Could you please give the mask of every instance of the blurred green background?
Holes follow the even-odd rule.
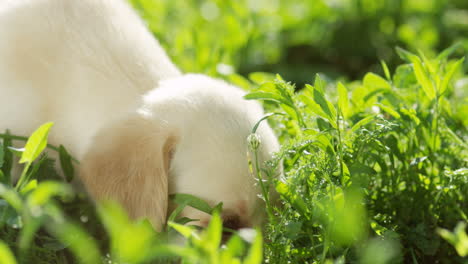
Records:
[[[130,0],[140,12],[175,62],[186,72],[201,72],[213,75],[228,74],[234,71],[243,74],[260,71],[279,73],[286,79],[299,84],[310,82],[317,72],[322,73],[331,78],[342,77],[352,79],[361,78],[365,72],[371,71],[380,73],[379,59],[386,61],[392,70],[396,64],[401,62],[394,51],[395,45],[414,51],[420,50],[429,55],[434,54],[456,42],[461,42],[468,51],[468,0],[253,0],[214,0],[210,1],[192,0],[179,1],[169,0]]]

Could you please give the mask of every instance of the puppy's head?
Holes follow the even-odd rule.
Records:
[[[258,197],[261,193],[256,176],[251,173],[249,166],[247,138],[255,125],[263,116],[262,107],[256,102],[245,100],[243,91],[224,82],[199,75],[186,75],[162,82],[160,86],[147,94],[144,98],[144,104],[135,114],[100,131],[83,159],[80,170],[81,177],[90,194],[96,199],[110,198],[119,201],[134,218],[148,217],[157,229],[161,229],[167,215],[168,195],[175,193],[191,194],[203,199],[213,206],[223,202],[222,216],[226,226],[235,229],[257,225],[262,221],[264,212],[263,201]],[[272,153],[278,150],[278,142],[271,129],[265,121],[259,126],[257,133],[261,142],[257,155],[260,166],[271,157]],[[209,222],[210,216],[187,206],[181,216],[199,220],[197,224],[204,226]]]
[[[188,74],[184,76],[164,81],[159,88],[152,91],[145,96],[145,103],[140,112],[154,118],[166,120],[170,125],[178,128],[179,136],[173,157],[170,163],[169,193],[185,193],[194,195],[205,200],[214,206],[222,201],[223,209],[222,215],[225,226],[235,229],[257,225],[261,223],[264,217],[265,206],[259,196],[261,192],[256,176],[252,174],[249,168],[249,156],[254,159],[254,153],[249,151],[247,140],[254,126],[264,115],[262,107],[256,101],[248,101],[243,98],[246,92],[223,81],[217,80],[201,75]],[[279,149],[279,145],[273,132],[266,122],[262,122],[257,130],[257,134],[261,141],[257,154],[260,167]],[[188,207],[182,212],[182,216],[198,220],[196,224],[204,226],[209,222],[210,216],[195,209]]]

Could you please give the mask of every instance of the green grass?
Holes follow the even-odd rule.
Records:
[[[188,219],[178,218],[176,210],[169,218],[170,222],[164,232],[157,234],[147,221],[131,222],[119,206],[112,203],[104,203],[95,208],[83,195],[73,193],[68,183],[74,176],[73,159],[62,146],[47,145],[46,140],[51,124],[42,125],[29,139],[4,133],[0,137],[0,264],[27,263],[167,263],[180,258],[186,263],[411,263],[468,263],[468,239],[465,227],[468,220],[468,77],[464,72],[467,64],[462,58],[466,41],[436,53],[437,45],[426,39],[429,33],[418,39],[401,40],[399,34],[387,34],[392,40],[383,45],[389,66],[372,56],[375,73],[367,73],[350,81],[353,71],[347,71],[344,78],[339,65],[332,65],[338,73],[315,74],[321,66],[306,67],[302,73],[277,75],[263,72],[250,73],[250,69],[268,69],[272,71],[295,66],[281,55],[294,51],[293,43],[312,43],[314,47],[326,53],[323,47],[335,42],[314,42],[315,32],[333,31],[340,22],[356,19],[356,12],[363,14],[364,22],[358,21],[366,34],[385,34],[371,27],[396,14],[390,9],[384,17],[382,5],[358,5],[369,1],[348,1],[360,8],[331,8],[318,1],[321,11],[305,17],[292,17],[294,8],[285,1],[279,1],[278,13],[268,4],[253,14],[248,12],[245,1],[214,1],[222,19],[215,24],[200,15],[201,2],[187,1],[153,1],[133,0],[135,4],[175,61],[183,70],[203,72],[223,78],[249,91],[246,99],[263,101],[267,114],[266,119],[276,131],[282,146],[276,157],[265,164],[258,164],[253,154],[252,165],[263,168],[268,178],[266,182],[260,181],[268,219],[262,230],[246,230],[234,236],[225,247],[220,247],[220,239],[223,231],[218,213],[222,205],[212,208],[198,198],[181,194],[171,197],[181,207],[190,206],[215,215],[209,227],[204,230],[184,225]],[[427,21],[426,13],[436,16],[456,6],[462,6],[464,1],[432,1],[426,6],[409,6],[394,26],[409,34],[408,27],[422,27],[431,32],[438,32],[442,43],[459,39],[463,26],[449,37],[437,20]],[[15,184],[10,180],[14,154],[18,155],[25,166],[20,181]],[[387,45],[401,44],[425,50],[414,54],[399,48],[395,50]],[[267,190],[273,186],[280,195],[280,204],[271,203]],[[59,160],[53,161],[42,153],[45,147],[60,153]],[[284,174],[278,180],[270,177],[281,162],[284,167]],[[187,238],[186,245],[179,245],[170,240],[177,233]],[[12,140],[27,142],[24,150],[11,149]],[[64,168],[65,180],[59,177],[54,167],[56,161]],[[248,141],[254,153],[257,143],[253,134]],[[301,85],[296,86],[287,81],[289,76]],[[341,48],[336,43],[330,49],[338,52]],[[356,49],[354,56],[360,57],[363,49]],[[364,37],[362,46],[372,45]],[[267,64],[276,64],[281,67],[270,69]],[[205,29],[193,33],[195,27]],[[257,65],[259,55],[264,61]],[[276,23],[279,16],[282,20],[281,25]],[[403,21],[412,21],[407,27]]]

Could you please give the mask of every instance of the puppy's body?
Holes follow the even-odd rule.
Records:
[[[64,144],[74,156],[81,160],[80,178],[94,199],[111,198],[120,201],[133,217],[148,217],[158,229],[165,220],[168,193],[190,193],[205,199],[214,205],[220,202],[245,225],[257,224],[258,189],[248,171],[246,139],[251,129],[264,113],[258,103],[245,101],[241,90],[223,82],[199,75],[182,75],[169,59],[138,17],[127,4],[119,0],[9,0],[0,4],[0,130],[10,129],[13,134],[28,135],[43,122],[54,121],[55,125],[49,137],[51,144]],[[260,150],[261,160],[268,159],[271,152],[276,151],[278,144],[270,128],[264,123],[258,130],[263,142]],[[187,217],[200,218],[206,217],[188,208],[184,213]]]
[[[103,125],[103,121],[119,118],[125,113],[136,108],[140,102],[140,95],[157,86],[161,79],[179,76],[180,72],[170,61],[157,42],[146,29],[136,14],[122,1],[94,0],[12,0],[4,1],[0,5],[0,105],[1,129],[8,128],[19,134],[28,134],[44,122],[52,120],[56,123],[50,135],[52,141],[66,145],[78,157],[82,156],[93,134]]]

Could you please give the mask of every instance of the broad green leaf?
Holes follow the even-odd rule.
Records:
[[[227,261],[228,260],[233,258],[234,257],[242,256],[244,254],[245,250],[246,249],[245,244],[241,238],[236,234],[234,234],[229,240],[226,245],[226,249],[221,252],[221,260]],[[220,263],[225,263],[223,262],[222,262]]]
[[[412,88],[416,83],[417,85],[417,81],[415,76],[413,67],[410,66],[412,65],[406,64],[405,65],[401,65],[397,67],[395,73],[393,77],[393,84],[398,88],[407,88],[405,89]]]
[[[337,86],[338,92],[338,105],[343,116],[344,118],[348,117],[348,110],[349,104],[348,93],[346,88],[340,81]]]
[[[399,47],[396,47],[396,51],[400,58],[406,61],[407,62],[413,62],[413,60],[417,59],[417,55],[414,54],[406,50]]]
[[[174,194],[170,195],[170,198],[174,203],[179,204],[185,204],[199,210],[208,214],[211,214],[213,209],[208,203],[201,199],[192,195],[188,194]]]
[[[30,206],[41,206],[49,202],[50,199],[55,196],[59,196],[63,197],[72,194],[72,190],[69,186],[62,183],[51,181],[46,181],[48,182],[43,182],[38,185],[32,193],[28,196],[27,201]]]
[[[391,89],[391,86],[389,82],[383,78],[373,73],[367,73],[364,78],[363,80],[363,84],[367,87],[378,88]]]
[[[130,220],[126,212],[118,203],[111,201],[100,201],[98,208],[98,213],[103,223],[111,238],[111,247],[113,255],[118,262],[131,263],[140,263],[145,261],[151,254],[151,248],[156,238],[156,234],[148,220],[141,220],[137,222]]]
[[[364,118],[359,121],[351,127],[350,132],[354,132],[360,128],[361,127],[369,123],[375,119],[375,116],[372,115]]]
[[[256,236],[247,256],[244,261],[244,264],[258,264],[262,263],[263,255],[263,239],[260,231],[256,229]]]
[[[258,85],[260,85],[266,82],[270,82],[274,80],[275,79],[275,75],[270,73],[260,72],[249,73],[249,79]]]
[[[321,94],[324,94],[325,92],[326,83],[322,79],[320,76],[320,74],[316,74],[316,76],[314,84],[314,88],[318,90]]]
[[[430,79],[430,78],[424,68],[419,58],[416,57],[416,59],[414,59],[413,64],[414,73],[418,82],[421,86],[427,97],[431,100],[435,98],[436,94],[434,86]]]
[[[437,68],[439,68],[438,61],[434,60],[432,60],[432,61],[427,58],[423,52],[419,51],[419,55],[420,59],[421,59],[425,69],[427,69],[429,73],[429,76],[437,77]]]
[[[39,127],[29,138],[25,146],[25,149],[20,159],[20,163],[30,163],[34,161],[40,154],[44,150],[47,145],[47,138],[50,130],[54,123],[50,122]]]
[[[200,239],[193,228],[189,226],[182,225],[172,222],[168,222],[168,226],[172,228],[186,238],[194,237],[195,238],[199,240]]]
[[[20,194],[23,195],[25,195],[37,188],[37,186],[38,184],[36,179],[28,181],[26,185],[20,190]]]
[[[201,238],[206,243],[205,245],[213,252],[215,252],[218,248],[220,244],[222,235],[222,223],[221,218],[218,212],[215,211],[212,216],[209,224],[207,228],[203,233],[203,234]]]
[[[307,110],[309,110],[313,113],[325,119],[327,119],[328,118],[326,113],[321,109],[320,105],[319,105],[313,100],[312,96],[308,90],[300,94],[299,97],[307,106]]]
[[[249,90],[251,87],[251,83],[244,77],[238,74],[233,73],[233,74],[228,75],[228,77],[227,77],[230,83],[231,83],[246,90]]]
[[[390,107],[379,103],[375,105],[377,105],[377,106],[395,118],[398,119],[401,117],[399,113]]]
[[[325,219],[327,219],[327,228],[335,242],[335,243],[343,245],[349,245],[361,239],[366,236],[367,229],[366,222],[366,211],[362,201],[362,195],[356,190],[349,190],[342,194],[337,194],[329,203],[327,207],[327,215]]]
[[[67,151],[63,145],[59,145],[59,158],[62,170],[67,181],[70,182],[73,180],[74,176],[74,169],[71,156]]]
[[[84,264],[91,264],[102,263],[101,256],[96,243],[94,239],[76,225],[70,222],[66,221],[64,222],[55,222],[47,224],[47,230],[55,235],[62,243],[66,244],[75,256],[79,263]]]
[[[250,100],[265,100],[274,102],[279,104],[284,103],[285,103],[283,99],[280,95],[273,93],[268,92],[256,91],[257,92],[252,92],[244,96],[245,99]]]
[[[12,251],[9,248],[4,242],[0,240],[0,264],[15,264],[17,263]]]
[[[437,60],[441,61],[446,59],[458,49],[462,47],[463,46],[462,42],[458,42],[449,47],[444,50],[438,55]]]
[[[448,87],[450,82],[452,79],[454,74],[457,72],[464,61],[464,58],[462,58],[453,63],[448,66],[446,73],[443,77],[443,79],[440,87],[439,94],[440,95],[444,93]]]
[[[21,198],[17,192],[12,188],[8,186],[1,183],[0,184],[0,198],[1,198],[7,201],[17,212],[21,212],[23,208],[23,204]]]
[[[331,122],[329,123],[334,123],[336,120],[336,111],[334,107],[331,103],[327,101],[324,95],[318,90],[314,88],[313,93],[313,98],[315,102],[319,105],[322,110],[326,115],[327,119]]]
[[[441,228],[437,230],[438,234],[455,247],[456,250],[458,254],[462,257],[468,256],[468,236],[465,230],[467,224],[463,222],[459,222],[452,233],[450,231],[445,229],[441,229]]]
[[[419,125],[420,123],[420,119],[417,117],[416,112],[414,109],[409,109],[401,108],[400,111],[401,112],[405,115],[411,118],[416,125]]]

